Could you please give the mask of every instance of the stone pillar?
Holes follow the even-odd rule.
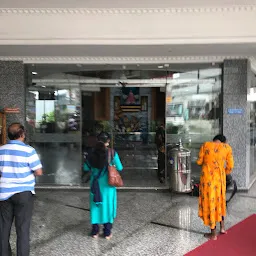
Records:
[[[20,109],[20,114],[7,114],[7,126],[13,122],[20,122],[25,125],[25,87],[24,70],[24,66],[23,62],[9,61],[0,61],[0,108],[9,107],[16,107]]]
[[[239,60],[225,60],[223,70],[223,134],[228,138],[228,143],[232,146],[235,162],[235,167],[233,173],[233,177],[237,182],[239,189],[249,189],[250,162],[250,138],[249,127],[250,113],[249,106],[247,103],[247,94],[250,87],[251,79],[251,70],[250,61],[246,59],[241,59]]]

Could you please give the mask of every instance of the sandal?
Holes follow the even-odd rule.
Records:
[[[112,238],[112,234],[108,235],[110,236],[105,236],[105,239],[110,240]]]

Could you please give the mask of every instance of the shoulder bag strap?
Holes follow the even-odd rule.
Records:
[[[111,158],[112,152],[111,154],[111,149],[108,148],[108,164],[109,166],[111,162]]]
[[[108,165],[110,165],[112,160],[114,159],[114,156],[115,152],[113,148],[108,148]]]

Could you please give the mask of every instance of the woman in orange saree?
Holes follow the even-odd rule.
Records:
[[[217,240],[216,227],[216,223],[220,221],[220,230],[221,234],[226,234],[224,223],[224,218],[226,215],[226,174],[230,174],[234,166],[234,162],[231,148],[226,142],[226,137],[222,135],[218,135],[214,137],[213,142],[207,142],[202,145],[200,150],[198,159],[197,164],[202,166],[202,169],[200,179],[199,211],[199,216],[203,221],[205,225],[210,227],[211,233],[205,235],[206,238]]]

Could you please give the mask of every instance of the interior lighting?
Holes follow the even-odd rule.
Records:
[[[32,71],[32,75],[37,75],[38,73],[34,71]]]
[[[174,73],[173,75],[173,79],[176,79],[180,77],[180,74],[178,73]]]
[[[159,65],[158,68],[160,69],[164,67],[163,65]]]

